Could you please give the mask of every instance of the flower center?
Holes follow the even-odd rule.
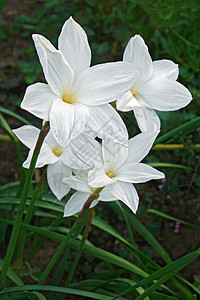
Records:
[[[66,103],[71,104],[75,102],[75,100],[73,96],[74,95],[68,94],[64,94],[62,97],[62,101]]]
[[[115,177],[115,176],[114,172],[110,171],[108,171],[107,170],[106,175],[111,178]]]
[[[54,148],[53,151],[53,152],[58,158],[62,153],[63,151],[62,150],[58,148]]]
[[[134,96],[137,100],[139,95],[138,94],[138,93],[134,88],[133,86],[130,90],[131,94],[132,92],[133,98]]]

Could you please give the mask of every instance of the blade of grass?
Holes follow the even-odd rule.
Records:
[[[200,226],[193,224],[190,223],[174,217],[169,215],[162,212],[160,212],[154,209],[147,209],[147,213],[148,212],[163,218],[177,222],[181,222],[180,223],[190,227],[194,228],[198,230],[200,230]]]
[[[181,136],[186,135],[194,131],[200,127],[200,117],[198,117],[172,130],[158,138],[156,140],[154,144],[154,145],[163,143],[164,142],[170,143],[171,142],[177,138],[178,138]]]

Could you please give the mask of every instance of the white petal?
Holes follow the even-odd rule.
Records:
[[[161,179],[165,177],[165,175],[161,172],[156,170],[148,165],[140,163],[139,164],[129,163],[130,164],[125,164],[119,169],[117,179],[125,182],[134,183],[141,183],[146,182],[153,179]]]
[[[97,106],[111,102],[119,98],[133,86],[138,76],[138,72],[133,65],[125,62],[116,62],[112,63],[107,63],[94,66],[85,70],[80,74],[76,80],[73,88],[75,93],[78,95],[77,97],[81,103],[91,106]]]
[[[78,212],[80,212],[83,206],[87,200],[90,195],[90,193],[77,192],[75,193],[74,193],[68,201],[66,205],[65,204],[64,213],[64,217],[67,217],[75,214]],[[91,205],[90,208],[94,207],[99,201],[98,200],[94,200]]]
[[[36,163],[36,167],[39,168],[44,166],[45,165],[54,164],[60,160],[53,152],[50,146],[44,141],[43,145],[42,146]]]
[[[160,129],[160,120],[156,112],[153,110],[147,107],[143,106],[134,109],[133,111],[139,127],[142,132],[159,131]]]
[[[86,170],[90,168],[91,166],[86,162],[85,162],[79,158],[78,157],[74,152],[71,147],[71,145],[70,144],[67,148],[66,147],[60,157],[61,161],[67,166],[68,166],[73,169],[79,169]]]
[[[152,77],[153,79],[166,78],[173,80],[177,80],[179,74],[178,65],[169,60],[164,59],[162,60],[158,60],[153,62],[153,75]]]
[[[138,206],[139,202],[139,198],[136,190],[132,184],[131,183],[127,183],[118,181],[113,184],[106,187],[107,191],[108,192],[109,192],[116,198],[120,200],[124,203],[135,213],[136,213]],[[101,199],[101,201],[108,201],[110,200],[105,200]]]
[[[30,167],[31,160],[33,155],[33,150],[32,148],[29,152],[27,157],[22,166],[27,169]]]
[[[90,168],[94,167],[97,163],[103,164],[102,153],[101,145],[93,138],[90,138],[92,137],[81,134],[75,139],[74,139],[70,145],[71,150],[75,158],[77,158],[77,164],[79,163],[78,160],[79,160],[86,166],[83,168]],[[73,169],[78,169],[77,166]]]
[[[89,127],[91,131],[94,131],[99,138],[103,139],[110,139],[116,142],[126,145],[128,137],[128,134],[127,129],[123,121],[120,116],[113,107],[109,104],[93,107],[89,107],[90,113],[90,117],[87,123],[87,127]]]
[[[79,134],[83,132],[86,123],[89,117],[89,111],[87,107],[79,103],[71,104],[66,103],[61,100],[57,100],[53,102],[50,113],[50,125],[53,134],[58,143],[65,148],[69,143],[69,140],[72,139],[76,138]]]
[[[91,193],[91,191],[89,187],[87,182],[87,178],[82,179],[82,178],[75,176],[69,176],[71,177],[67,177],[63,179],[63,183],[67,184],[72,188],[78,191],[86,193]]]
[[[133,64],[138,71],[140,72],[139,77],[136,84],[137,89],[150,79],[153,73],[153,69],[152,60],[144,41],[140,35],[136,35],[130,39],[128,43],[124,52],[123,59],[125,61]]]
[[[61,97],[67,93],[70,89],[72,85],[74,75],[71,68],[64,57],[63,53],[55,48],[47,39],[40,35],[34,33],[33,38],[35,45],[40,61],[41,65],[42,65],[45,77],[49,85],[53,91],[57,96]]]
[[[70,17],[65,23],[62,28],[62,30],[58,40],[58,46],[59,50],[61,50],[70,66],[74,72],[74,76],[77,77],[82,71],[90,66],[91,60],[91,51],[88,42],[87,36],[85,32],[81,26]]]
[[[69,192],[70,188],[68,185],[63,183],[62,180],[66,177],[71,175],[72,174],[72,170],[66,166],[60,161],[57,162],[57,163],[50,165],[48,165],[47,172],[47,179],[49,186],[51,190],[58,199],[59,200],[60,200]]]
[[[102,152],[104,163],[104,167],[106,172],[109,172],[117,170],[124,162],[127,158],[128,154],[128,143],[125,145],[120,144],[109,139],[106,139],[102,141]]]
[[[143,132],[130,139],[128,143],[128,157],[125,163],[137,163],[141,161],[148,153],[152,147],[153,144],[159,132]]]
[[[118,200],[118,198],[114,196],[113,195],[111,192],[112,189],[111,188],[113,184],[109,185],[103,188],[104,189],[100,192],[98,200],[101,201],[111,201]]]
[[[146,105],[147,106],[152,109],[155,109],[163,111],[170,111],[179,109],[185,107],[192,99],[192,97],[188,89],[181,84],[173,80],[171,80],[166,78],[163,78],[159,79],[151,80],[142,87],[140,91],[140,94]]]
[[[110,178],[110,177],[106,175],[104,168],[102,165],[97,165],[96,167],[90,170],[89,169],[88,176],[88,182],[89,186],[96,188],[101,187],[114,183],[117,179],[113,178]]]
[[[24,125],[19,128],[11,130],[13,131],[13,132],[17,137],[24,145],[30,149],[34,149],[35,146],[39,135],[40,131],[39,129],[31,125]]]
[[[21,104],[21,108],[26,110],[38,117],[47,121],[49,120],[49,112],[52,104],[54,100],[58,98],[52,91],[47,84],[41,83],[37,83],[32,85],[31,85],[27,88],[23,99]]]
[[[138,101],[132,94],[129,90],[128,92],[127,92],[121,97],[117,100],[116,104],[116,108],[121,111],[126,112],[131,110],[136,107],[140,107],[140,103]]]

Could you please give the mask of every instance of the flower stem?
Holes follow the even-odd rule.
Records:
[[[74,222],[74,223],[70,230],[63,240],[53,257],[43,273],[39,280],[37,284],[39,285],[43,284],[51,270],[64,249],[72,235],[75,231],[79,224],[76,222]]]
[[[49,122],[46,122],[43,126],[40,132],[34,151],[31,162],[26,178],[19,206],[17,214],[13,228],[10,239],[5,259],[2,270],[1,277],[1,279],[2,283],[5,279],[7,274],[8,268],[11,262],[15,248],[15,247],[17,240],[20,226],[23,215],[24,210],[26,203],[27,198],[30,184],[34,171],[37,159],[44,139],[49,131],[50,127],[49,126]]]
[[[46,177],[47,169],[45,169],[39,181],[36,186],[35,190],[34,190],[32,198],[27,211],[26,215],[24,219],[24,224],[29,224],[33,214],[35,203],[38,198],[41,188],[43,185],[46,179]],[[20,230],[18,244],[17,260],[18,260],[22,262],[22,259],[25,242],[26,235],[27,229],[25,228],[23,228]]]
[[[78,263],[81,255],[82,254],[85,243],[85,242],[87,239],[90,227],[92,220],[93,217],[95,213],[93,208],[92,208],[88,215],[87,221],[82,238],[79,248],[77,252],[71,268],[64,286],[67,287],[69,286],[72,279]]]
[[[39,285],[43,284],[49,274],[56,262],[59,257],[66,246],[71,237],[74,233],[79,225],[80,226],[81,226],[81,222],[90,206],[92,202],[93,201],[99,197],[99,194],[103,187],[101,188],[95,189],[95,191],[89,196],[82,209],[78,217],[74,223],[70,230],[61,243],[59,247],[48,265],[40,278],[37,284]]]

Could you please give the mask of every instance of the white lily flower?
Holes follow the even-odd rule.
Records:
[[[142,183],[154,179],[160,179],[166,177],[163,173],[155,169],[148,165],[141,163],[141,161],[149,152],[158,133],[159,132],[147,132],[139,134],[135,137],[130,139],[128,143],[128,148],[118,143],[113,143],[112,140],[103,141],[101,150],[98,144],[95,151],[96,158],[96,166],[88,171],[88,175],[83,177],[78,174],[78,176],[70,176],[62,181],[78,191],[70,199],[66,204],[64,216],[68,216],[81,210],[86,200],[95,188],[104,187],[96,201],[113,201],[118,199],[125,203],[135,214],[138,208],[139,198],[137,192],[132,183]],[[79,151],[80,156],[84,157],[84,152]],[[98,158],[96,154],[96,150],[100,151],[99,152]]]
[[[36,168],[40,168],[47,164],[47,180],[50,188],[57,198],[60,200],[70,191],[70,187],[62,182],[63,178],[72,175],[72,168],[83,169],[89,168],[89,166],[75,157],[70,147],[63,148],[55,139],[52,134],[51,130],[50,130],[43,142],[36,164]],[[14,133],[22,143],[30,149],[28,156],[26,160],[23,164],[23,168],[29,168],[33,153],[40,131],[39,129],[33,126],[29,125],[25,125],[21,127],[13,130]]]
[[[145,43],[141,36],[137,35],[131,38],[126,47],[123,57],[123,61],[131,63],[139,70],[140,74],[136,81],[133,83],[132,88],[117,100],[117,109],[121,111],[128,111],[133,110],[135,116],[139,127],[141,131],[155,131],[160,130],[160,122],[159,118],[154,110],[169,111],[177,110],[184,107],[192,100],[192,96],[186,87],[176,81],[178,76],[178,65],[169,60],[160,60],[152,62],[152,60]]]
[[[128,91],[137,78],[139,73],[132,64],[125,62],[106,63],[90,67],[91,57],[91,53],[86,34],[79,24],[78,24],[71,18],[64,23],[58,42],[58,50],[44,37],[34,33],[33,38],[40,62],[43,68],[45,78],[48,84],[38,83],[29,86],[26,91],[21,107],[30,112],[38,117],[49,121],[52,132],[58,143],[64,147],[68,145],[70,139],[76,138],[80,133],[84,131],[86,124],[96,132],[102,131],[105,126],[109,124],[112,129],[120,128],[123,133],[119,136],[125,141],[127,137],[126,129],[120,117],[112,108],[108,107],[108,103],[113,101]],[[104,111],[106,116],[104,118]],[[99,113],[100,116],[96,117]]]

